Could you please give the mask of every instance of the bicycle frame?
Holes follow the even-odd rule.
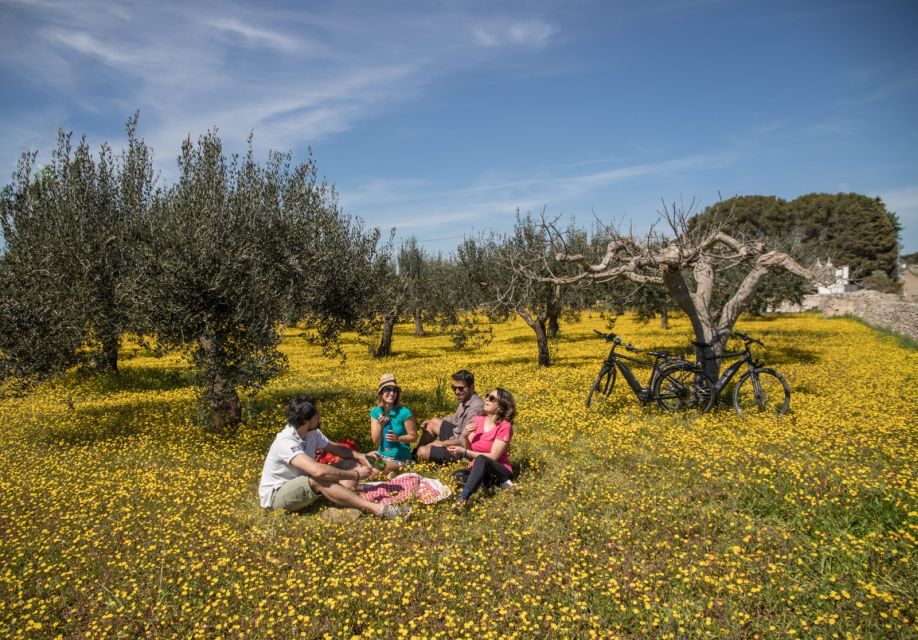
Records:
[[[730,365],[716,381],[708,379],[715,399],[719,398],[723,391],[742,367],[746,365],[751,372],[761,364],[753,359],[750,347],[751,342],[747,342],[742,351],[731,352],[722,354],[719,359],[738,357],[741,358]],[[703,368],[700,363],[696,364],[703,373]],[[705,359],[710,361],[714,357]]]
[[[661,358],[659,356],[652,362],[628,356],[614,352],[618,344],[614,344],[603,366],[610,368],[614,367],[618,369],[637,398],[640,402],[645,403],[652,399],[651,388],[656,375],[659,373],[659,362]],[[646,388],[639,382],[629,366],[623,361],[625,360],[652,368],[651,377]]]
[[[615,359],[613,361],[638,399],[642,402],[646,402],[650,394],[650,386],[645,388],[640,383],[632,371],[623,360],[627,360],[635,363],[653,367],[653,363],[643,361],[616,353]]]
[[[669,409],[668,402],[673,402],[673,406],[678,408],[685,397],[691,397],[691,393],[703,401],[703,411],[710,407],[712,402],[719,402],[723,392],[740,370],[745,366],[747,371],[742,374],[733,392],[733,403],[738,413],[744,414],[749,397],[753,397],[759,412],[763,410],[768,399],[781,400],[783,391],[783,402],[773,407],[779,415],[783,415],[789,406],[790,390],[785,379],[775,370],[763,367],[762,362],[755,359],[751,351],[751,344],[763,345],[763,342],[738,332],[731,333],[744,341],[744,348],[740,351],[727,352],[717,356],[701,358],[686,366],[677,366],[672,370],[668,370],[659,381],[669,380],[669,387],[665,396],[660,390],[656,390],[657,399],[662,408]],[[730,364],[716,381],[705,374],[705,361],[736,358],[740,359]],[[694,375],[694,380],[679,377],[678,372],[688,372]],[[747,397],[749,393],[748,388],[744,386],[748,378],[752,391],[752,396]],[[694,342],[695,347],[710,347],[710,344]],[[741,395],[746,398],[741,409]],[[781,385],[780,390],[773,386],[776,382]],[[674,375],[671,380],[669,371],[673,371]],[[746,390],[741,394],[741,388]],[[772,388],[766,389],[766,385]]]
[[[736,357],[742,358],[731,364],[723,373],[718,380],[712,381],[712,389],[719,395],[730,382],[743,365],[747,365],[751,370],[755,364],[752,359],[750,350],[747,346],[742,352],[736,352],[726,353],[719,357],[722,359]]]
[[[655,399],[654,387],[660,377],[670,366],[690,364],[677,355],[674,359],[668,351],[645,351],[653,360],[643,359],[615,352],[619,346],[632,353],[642,353],[642,350],[630,344],[623,344],[621,337],[613,333],[607,334],[594,330],[595,334],[612,344],[607,356],[586,398],[586,407],[591,406],[592,398],[596,392],[607,398],[614,388],[615,380],[620,372],[625,381],[640,403],[645,404]],[[643,386],[628,363],[650,367],[651,371],[647,386]]]

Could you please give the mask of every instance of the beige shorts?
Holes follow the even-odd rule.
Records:
[[[272,496],[271,505],[272,509],[283,509],[290,512],[295,512],[304,509],[313,503],[319,496],[311,487],[309,477],[304,475],[288,481],[276,490]]]

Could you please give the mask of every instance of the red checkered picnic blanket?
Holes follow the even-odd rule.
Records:
[[[437,479],[424,477],[414,473],[405,473],[386,481],[360,484],[357,489],[363,497],[371,501],[385,504],[402,503],[413,497],[423,504],[431,504],[449,497],[452,491]]]

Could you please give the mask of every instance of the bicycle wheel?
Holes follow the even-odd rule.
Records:
[[[603,397],[608,398],[614,387],[617,375],[617,369],[604,367],[603,368],[592,385],[586,399],[586,406],[590,408],[594,394],[601,394]]]
[[[791,391],[784,377],[776,371],[768,368],[762,368],[747,372],[740,378],[734,389],[733,396],[734,409],[741,415],[758,413],[762,414],[783,415],[788,411]]]
[[[661,408],[668,411],[675,411],[687,409],[697,409],[703,412],[708,410],[713,402],[713,396],[709,382],[694,366],[688,367],[677,365],[662,371],[653,383],[652,390],[653,397]]]

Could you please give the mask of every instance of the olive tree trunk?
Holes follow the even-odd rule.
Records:
[[[394,327],[397,321],[398,317],[397,313],[386,314],[384,319],[380,341],[376,350],[374,356],[378,358],[391,356],[392,352],[392,342]]]
[[[547,319],[545,315],[539,314],[533,315],[523,309],[517,308],[516,312],[534,332],[536,336],[538,352],[538,366],[551,367],[551,361],[546,324]]]
[[[207,430],[214,433],[225,433],[239,424],[242,418],[241,401],[235,388],[224,372],[226,355],[221,348],[221,341],[211,337],[202,336],[198,339],[203,366],[200,374],[207,378],[201,402]]]

